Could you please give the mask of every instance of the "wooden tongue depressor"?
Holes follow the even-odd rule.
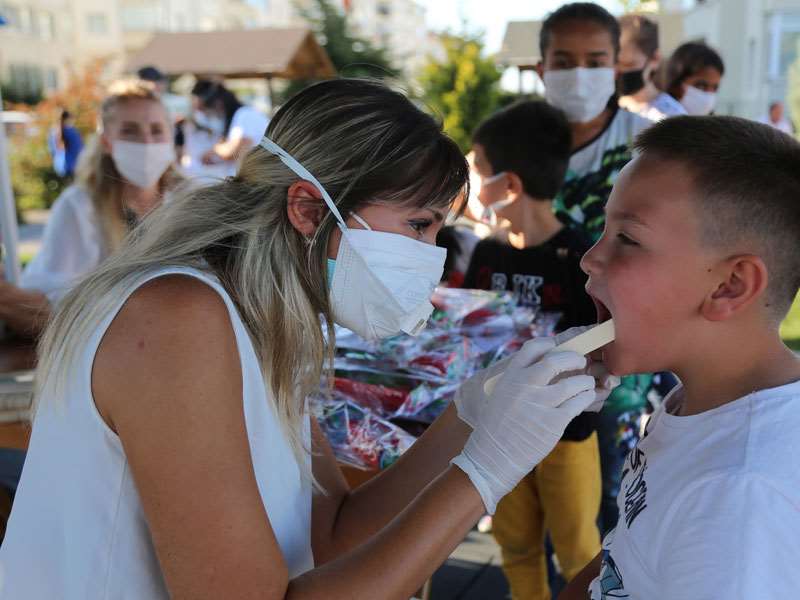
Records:
[[[573,351],[586,355],[606,345],[614,340],[615,334],[613,320],[608,320],[576,336],[554,348],[551,352],[556,351]],[[484,391],[487,396],[491,395],[499,379],[504,373],[500,373],[487,380],[484,385]]]

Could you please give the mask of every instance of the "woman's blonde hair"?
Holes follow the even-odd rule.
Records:
[[[147,271],[168,266],[191,266],[214,274],[233,299],[251,337],[268,388],[284,430],[299,459],[303,456],[301,428],[306,396],[319,387],[326,353],[321,317],[328,323],[329,353],[334,339],[326,276],[327,244],[336,222],[328,212],[312,238],[308,240],[291,225],[287,212],[287,191],[299,178],[275,156],[258,146],[246,155],[237,175],[218,184],[180,193],[173,201],[154,210],[131,235],[124,246],[69,294],[44,334],[40,347],[40,381],[36,397],[63,397],[64,384],[77,364],[76,357],[102,321],[110,315]],[[345,216],[367,202],[409,207],[447,207],[467,195],[468,167],[456,144],[442,133],[441,126],[400,94],[376,82],[344,79],[318,83],[289,100],[273,118],[266,133],[317,177]]]
[[[81,154],[76,171],[76,180],[89,194],[100,223],[106,254],[118,249],[129,229],[122,198],[123,178],[117,169],[110,154],[104,151],[100,139],[101,133],[106,130],[116,117],[118,108],[133,101],[151,101],[163,106],[151,82],[130,78],[115,81],[107,88],[107,94],[100,107],[99,116],[99,132],[92,137]],[[162,194],[176,185],[180,179],[175,168],[171,166],[162,176],[159,181],[159,190]]]

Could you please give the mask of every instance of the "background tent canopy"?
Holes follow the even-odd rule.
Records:
[[[326,52],[318,43],[310,30],[303,28],[263,28],[259,29],[201,32],[156,33],[145,47],[129,60],[126,70],[134,72],[142,66],[155,65],[168,76],[179,76],[187,73],[228,78],[248,78],[323,79],[335,76],[336,71]]]

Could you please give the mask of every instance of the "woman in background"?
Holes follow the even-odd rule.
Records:
[[[223,84],[206,80],[199,80],[191,90],[194,121],[201,127],[213,133],[219,140],[201,156],[201,162],[206,165],[223,165],[222,171],[223,175],[234,175],[242,156],[262,138],[270,120],[255,108],[242,104],[233,92],[226,88]]]
[[[40,250],[24,270],[19,287],[0,279],[0,319],[20,335],[35,337],[40,333],[48,319],[52,308],[80,279],[100,264],[102,260],[121,245],[123,239],[134,224],[161,202],[164,196],[180,180],[173,167],[175,158],[172,133],[166,110],[149,83],[133,79],[117,81],[110,86],[99,110],[99,131],[83,151],[78,165],[76,181],[56,199],[44,232]]]

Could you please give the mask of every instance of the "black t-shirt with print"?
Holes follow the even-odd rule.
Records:
[[[538,306],[544,311],[561,312],[563,316],[558,325],[558,332],[574,326],[587,325],[596,323],[596,311],[593,302],[585,291],[587,277],[580,268],[579,261],[592,244],[583,232],[565,226],[548,241],[538,246],[518,249],[498,240],[490,239],[483,240],[476,246],[463,284],[464,288],[513,292],[521,306]],[[562,439],[572,441],[585,440],[596,428],[596,413],[583,413],[574,419],[566,429]]]

